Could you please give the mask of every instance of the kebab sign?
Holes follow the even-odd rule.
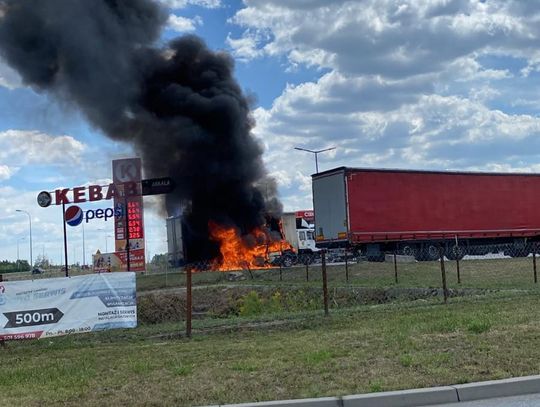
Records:
[[[106,186],[98,185],[93,185],[70,188],[57,189],[51,193],[47,191],[42,191],[38,194],[37,199],[38,205],[42,207],[48,207],[52,204],[57,205],[78,203],[93,202],[104,200],[109,200],[121,197],[144,196],[169,193],[173,191],[175,186],[174,181],[167,177],[142,180],[140,183],[134,182],[126,182],[118,184],[112,183]]]
[[[140,182],[124,182],[119,184],[111,183],[105,186],[99,185],[93,185],[70,188],[57,189],[53,192],[43,191],[38,194],[37,201],[39,206],[43,207],[47,207],[51,205],[74,204],[78,203],[93,202],[118,198],[152,195],[172,192],[174,188],[174,183],[172,179],[168,177],[143,180]]]
[[[123,269],[129,271],[144,271],[145,263],[144,257],[143,196],[170,193],[175,187],[174,181],[169,177],[146,179],[141,178],[141,160],[137,158],[115,160],[112,162],[113,176],[113,182],[106,185],[97,185],[79,186],[71,188],[59,188],[51,192],[42,190],[37,197],[38,206],[47,207],[54,205],[63,207],[65,261],[67,265],[67,237],[65,225],[76,226],[80,225],[85,219],[86,223],[93,219],[114,219],[115,245],[115,252],[110,254],[120,258],[125,265]],[[113,200],[113,208],[90,209],[85,211],[78,204],[98,202],[105,200]]]

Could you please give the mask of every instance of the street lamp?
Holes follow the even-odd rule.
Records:
[[[315,156],[316,169],[316,173],[318,173],[318,154],[322,152],[331,151],[329,150],[333,150],[337,147],[332,147],[324,149],[318,150],[312,150],[298,147],[294,147],[294,149],[302,151],[307,151],[305,152],[313,153]]]
[[[18,212],[24,213],[28,216],[29,220],[29,227],[30,243],[29,241],[30,247],[30,266],[32,270],[33,264],[32,245],[32,228],[31,217],[30,213],[24,210],[16,209],[16,212]]]
[[[82,245],[83,265],[83,269],[84,269],[86,265],[85,260],[85,237],[84,222],[82,222]]]
[[[106,234],[105,238],[105,253],[108,253],[108,238],[113,237],[112,235]],[[96,229],[99,231],[103,231],[108,232],[108,229],[100,228]]]

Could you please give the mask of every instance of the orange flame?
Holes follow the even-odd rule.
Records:
[[[258,269],[271,267],[269,263],[269,253],[276,252],[281,252],[287,250],[293,250],[292,246],[285,240],[273,238],[268,232],[260,228],[257,228],[247,235],[241,236],[238,229],[231,227],[225,227],[210,221],[209,226],[211,239],[219,242],[221,257],[212,261],[212,269],[221,271],[225,271],[247,269]]]

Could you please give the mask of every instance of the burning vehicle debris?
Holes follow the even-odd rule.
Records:
[[[160,34],[168,15],[159,3],[149,0],[102,0],[98,1],[76,0],[0,0],[0,53],[3,59],[20,74],[23,82],[37,92],[45,93],[80,110],[92,125],[113,140],[129,144],[142,159],[145,175],[149,177],[171,177],[178,187],[163,199],[163,214],[170,216],[182,213],[187,231],[185,245],[192,261],[212,260],[221,268],[233,267],[233,262],[254,264],[255,260],[243,258],[230,260],[231,248],[242,244],[246,251],[255,251],[253,258],[260,257],[257,253],[281,242],[281,238],[263,231],[267,214],[279,218],[281,211],[274,180],[268,176],[262,161],[263,148],[251,133],[254,123],[251,113],[250,102],[233,76],[234,64],[228,53],[211,51],[200,38],[190,35],[174,39],[163,45],[159,45]]]

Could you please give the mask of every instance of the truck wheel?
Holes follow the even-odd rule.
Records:
[[[415,245],[411,244],[407,244],[403,246],[401,250],[402,254],[406,256],[410,256],[414,257],[416,256],[418,252],[418,248]]]
[[[289,255],[284,255],[281,261],[282,266],[285,267],[290,267],[294,264],[294,260],[293,257]]]
[[[446,257],[450,260],[462,260],[466,253],[466,249],[464,247],[454,246],[448,246],[446,250]]]
[[[421,249],[415,257],[416,261],[433,261],[438,260],[440,256],[439,253],[439,248],[436,246],[432,244],[428,244],[423,246],[422,251]]]

